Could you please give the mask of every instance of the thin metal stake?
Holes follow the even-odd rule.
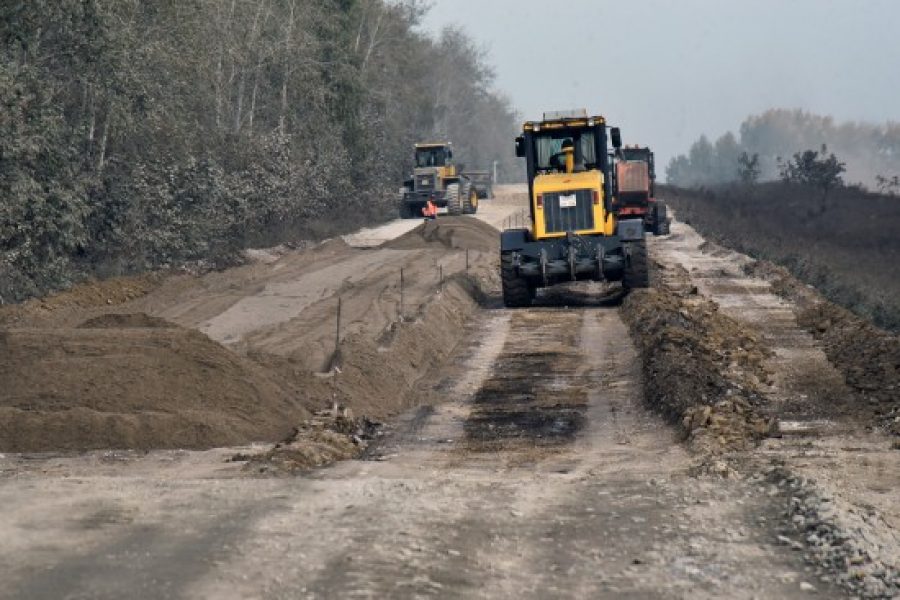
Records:
[[[466,248],[465,253],[465,269],[467,274],[469,271],[469,264],[470,266],[469,258],[469,250],[470,249]]]
[[[441,263],[439,266],[439,289],[441,289],[442,291],[443,285],[443,266]]]
[[[336,339],[335,346],[335,353],[337,353],[339,349],[341,328],[342,299],[339,295],[337,309]]]
[[[404,270],[401,266],[400,273],[400,293],[399,316],[399,320],[402,321],[404,312]]]

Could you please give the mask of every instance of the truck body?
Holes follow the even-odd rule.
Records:
[[[653,152],[647,147],[632,146],[620,149],[614,156],[614,205],[616,214],[621,218],[642,218],[646,230],[656,235],[664,235],[670,232],[666,204],[655,198],[655,162]]]

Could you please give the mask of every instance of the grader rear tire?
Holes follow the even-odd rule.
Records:
[[[633,242],[627,242],[624,244],[626,253],[626,263],[622,283],[624,288],[629,289],[646,288],[650,287],[649,264],[646,243],[645,239]]]
[[[461,200],[460,189],[458,182],[447,185],[446,192],[446,201],[447,211],[449,215],[461,215],[463,212],[463,208]]]

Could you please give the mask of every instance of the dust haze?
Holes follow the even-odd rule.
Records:
[[[563,27],[555,25],[545,3],[534,0],[502,0],[485,3],[474,0],[436,0],[424,24],[434,31],[449,23],[462,24],[486,48],[498,74],[497,83],[526,118],[538,118],[543,110],[580,105],[604,114],[623,128],[627,143],[651,144],[656,150],[660,166],[686,151],[704,133],[712,142],[730,130],[738,136],[741,125],[750,115],[761,115],[770,109],[801,109],[818,117],[833,119],[836,135],[852,134],[841,127],[861,128],[871,140],[879,137],[878,130],[896,130],[900,84],[889,72],[900,62],[900,42],[894,30],[900,16],[900,6],[896,2],[871,0],[866,2],[802,0],[788,3],[772,0],[749,3],[703,1],[619,3],[578,0],[566,4],[566,14],[579,14]],[[848,165],[848,180],[870,182],[876,174],[895,175],[900,171],[895,158],[885,161],[880,174],[864,165],[874,151],[897,154],[895,137],[888,148],[853,154],[859,144],[859,135],[841,145],[832,135],[814,136],[798,132],[796,143],[789,143],[790,133],[781,129],[777,150],[794,152],[828,143]]]

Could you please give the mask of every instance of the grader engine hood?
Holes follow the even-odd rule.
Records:
[[[569,232],[580,234],[595,234],[612,235],[614,228],[613,220],[607,218],[604,202],[604,175],[596,170],[580,173],[541,174],[535,177],[533,182],[534,234],[535,239],[563,237]]]

